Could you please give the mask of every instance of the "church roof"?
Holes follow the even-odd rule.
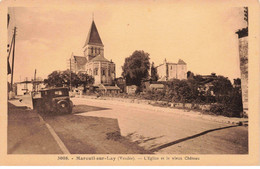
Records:
[[[181,59],[179,59],[178,64],[187,64]]]
[[[95,61],[108,62],[110,62],[108,60],[99,54],[100,55],[98,55],[89,61],[91,61],[91,62]]]
[[[100,37],[94,21],[93,19],[90,29],[90,30],[87,37],[86,41],[83,47],[84,47],[89,44],[100,45],[104,46],[103,45],[103,44]]]
[[[82,65],[86,64],[87,60],[86,57],[82,56],[74,56],[75,60],[77,63],[78,64]]]

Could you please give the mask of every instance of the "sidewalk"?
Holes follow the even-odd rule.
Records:
[[[15,99],[17,100],[12,100],[8,102],[8,154],[63,154],[56,142],[53,138],[45,124],[39,117],[37,113],[33,110],[27,107],[28,105],[24,104],[24,103],[19,101],[19,99]]]

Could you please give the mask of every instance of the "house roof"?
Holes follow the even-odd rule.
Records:
[[[164,85],[162,84],[150,84],[150,88],[155,88],[159,89],[164,88]]]
[[[99,45],[103,46],[103,44],[100,37],[94,21],[93,19],[88,35],[86,41],[83,47],[84,47],[89,44]]]
[[[98,88],[99,86],[99,90],[120,90],[120,88],[116,86],[109,86],[99,85]]]
[[[98,55],[89,61],[91,61],[92,62],[97,61],[106,62],[110,62],[108,60],[99,54],[100,55]]]
[[[178,64],[187,64],[181,59],[179,59]]]
[[[157,68],[161,66],[166,64],[169,65],[175,65],[180,64],[178,65],[182,64],[186,64],[185,65],[187,64],[181,59],[180,60],[179,58],[178,63],[166,62],[164,62],[164,63],[157,66],[154,68]]]
[[[75,60],[77,63],[78,64],[82,65],[86,64],[87,60],[86,57],[82,56],[74,56]]]

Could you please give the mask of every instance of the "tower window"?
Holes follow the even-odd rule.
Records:
[[[95,68],[94,71],[94,75],[98,75],[98,68]]]
[[[102,70],[102,75],[105,75],[105,69]]]
[[[100,47],[98,50],[98,51],[100,55]]]

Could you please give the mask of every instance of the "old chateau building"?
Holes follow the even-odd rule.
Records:
[[[171,63],[166,61],[166,59],[165,59],[163,64],[160,65],[156,67],[158,76],[159,77],[158,81],[166,81],[172,79],[178,79],[182,80],[183,79],[187,79],[187,65],[183,60],[179,59],[178,63]]]
[[[72,71],[76,73],[81,72],[85,72],[90,75],[93,76],[95,80],[94,85],[112,85],[113,82],[115,78],[116,73],[115,70],[115,63],[106,59],[104,56],[104,46],[101,39],[94,21],[93,19],[90,29],[85,43],[83,47],[83,50],[84,56],[75,56],[73,53],[70,59],[70,68]]]

